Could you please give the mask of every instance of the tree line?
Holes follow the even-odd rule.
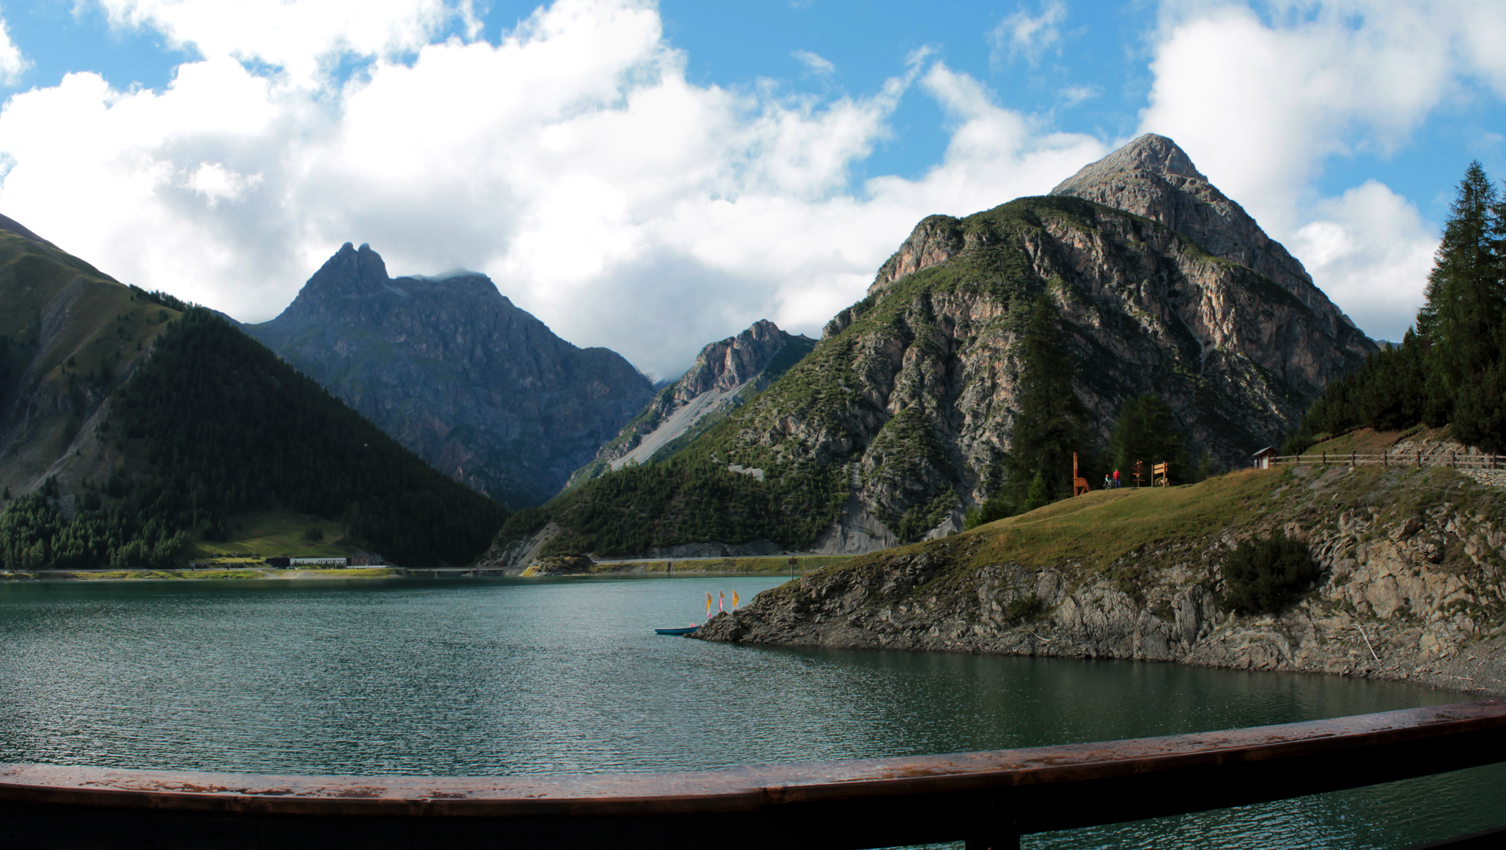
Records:
[[[1434,427],[1451,425],[1455,438],[1493,453],[1506,452],[1506,306],[1506,203],[1478,161],[1471,163],[1459,185],[1427,283],[1424,305],[1402,341],[1370,356],[1360,370],[1329,385],[1282,448],[1285,454],[1299,453],[1325,437],[1365,427],[1398,431],[1421,423]]]

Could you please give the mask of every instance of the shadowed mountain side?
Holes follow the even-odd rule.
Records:
[[[363,244],[359,250],[347,243],[309,280],[292,304],[274,320],[245,329],[451,478],[517,507],[545,501],[652,397],[651,382],[615,352],[599,348],[580,349],[558,338],[541,322],[515,306],[482,274],[461,273],[443,277],[389,277],[380,256]]]

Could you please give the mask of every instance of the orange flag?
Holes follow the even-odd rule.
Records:
[[[734,590],[733,596],[732,611],[736,612],[739,602],[739,594]]]
[[[712,594],[708,591],[706,595],[706,615],[709,619],[712,603]]]

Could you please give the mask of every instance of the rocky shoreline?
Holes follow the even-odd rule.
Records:
[[[1197,532],[1160,540],[1101,564],[1088,557],[1048,559],[997,557],[1000,543],[1029,530],[1028,518],[1016,518],[948,538],[854,560],[766,592],[736,614],[719,615],[701,629],[701,639],[770,644],[1149,660],[1238,669],[1310,672],[1391,679],[1468,692],[1506,694],[1506,492],[1446,469],[1366,469],[1298,467],[1232,475],[1223,487],[1244,487],[1237,509]],[[1306,542],[1323,573],[1304,598],[1278,616],[1244,616],[1220,610],[1221,562],[1238,541],[1278,530]],[[1076,509],[1124,512],[1116,499],[1170,499],[1170,494],[1097,493],[1078,506],[1051,506],[1042,524]]]

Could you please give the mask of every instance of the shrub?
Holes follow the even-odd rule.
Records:
[[[990,496],[979,506],[965,513],[964,530],[970,530],[978,526],[993,522],[1013,515],[1012,507],[1003,496]]]
[[[1005,609],[1005,619],[1012,623],[1022,623],[1034,620],[1043,615],[1045,607],[1044,603],[1035,593],[1009,601]]]
[[[1219,600],[1220,607],[1226,610],[1249,614],[1276,613],[1296,601],[1319,576],[1320,571],[1304,542],[1287,538],[1280,530],[1265,540],[1252,539],[1240,543],[1223,564],[1225,591]]]

